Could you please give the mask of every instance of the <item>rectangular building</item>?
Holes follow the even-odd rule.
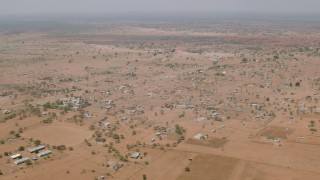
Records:
[[[51,150],[48,150],[41,152],[37,154],[39,157],[45,156],[50,154],[53,152]]]
[[[140,156],[140,153],[139,152],[135,152],[131,154],[130,157],[136,159]]]
[[[41,145],[37,146],[38,147],[28,149],[29,152],[32,153],[43,149],[46,147],[44,145]]]
[[[22,157],[21,154],[15,154],[11,156],[9,156],[13,159],[21,158]]]
[[[31,158],[25,157],[14,161],[15,164],[18,165],[24,163],[26,163],[24,162],[31,160],[29,159]]]

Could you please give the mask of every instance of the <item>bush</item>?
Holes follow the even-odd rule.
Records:
[[[147,178],[147,177],[144,173],[143,175],[143,180],[146,180]]]
[[[41,141],[39,140],[35,140],[34,143],[35,146],[39,146],[41,143]]]
[[[20,146],[18,150],[20,151],[24,151],[25,149],[25,147],[24,146]]]
[[[32,165],[32,161],[31,160],[27,160],[26,163],[26,165]]]

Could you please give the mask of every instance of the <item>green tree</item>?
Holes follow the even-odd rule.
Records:
[[[41,141],[39,140],[35,140],[34,143],[35,146],[39,146],[41,143]]]
[[[21,146],[17,149],[20,151],[24,151],[25,149],[25,147],[23,146]]]
[[[27,160],[26,163],[26,165],[32,165],[32,161],[31,160]]]

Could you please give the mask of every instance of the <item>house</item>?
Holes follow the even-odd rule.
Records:
[[[44,115],[48,115],[48,111],[45,111],[40,114]]]
[[[41,157],[51,154],[53,152],[51,150],[48,150],[41,152],[37,154],[40,158]]]
[[[94,140],[98,143],[105,143],[106,141],[106,139],[104,138],[98,137]]]
[[[44,145],[41,145],[37,146],[38,147],[28,149],[29,152],[32,153],[43,149],[46,147]]]
[[[125,165],[122,163],[117,163],[117,164],[113,166],[113,170],[116,171],[123,167]]]
[[[104,100],[104,103],[108,105],[110,105],[114,104],[113,100]]]
[[[261,110],[264,106],[264,104],[255,103],[251,103],[250,105],[252,109],[257,110]]]
[[[156,132],[155,134],[156,136],[160,136],[161,134],[161,132]]]
[[[179,105],[176,105],[176,108],[179,109],[187,109],[187,105],[183,104]]]
[[[202,134],[199,133],[195,135],[194,138],[200,140],[198,139],[203,139],[205,136]]]
[[[195,119],[196,122],[202,122],[208,120],[206,118],[202,117]]]
[[[110,123],[106,121],[102,121],[101,123],[100,121],[100,126],[103,128],[108,128],[110,125]]]
[[[127,117],[121,117],[120,120],[125,121],[123,120],[127,120]]]
[[[299,111],[303,113],[305,113],[309,112],[309,111],[308,107],[305,107],[303,106],[299,108]]]
[[[16,164],[17,165],[18,165],[26,162],[30,160],[30,158],[26,157],[19,159],[13,162]]]
[[[13,159],[21,158],[22,157],[21,154],[16,154],[11,156],[9,156]]]
[[[99,180],[104,180],[106,178],[103,176],[98,177]]]
[[[3,109],[3,114],[10,114],[12,111],[9,109],[5,109],[4,111]]]
[[[91,119],[92,117],[92,115],[87,113],[85,113],[84,116],[86,119]]]
[[[131,154],[130,157],[134,159],[135,159],[139,158],[140,154],[139,152],[135,152]]]

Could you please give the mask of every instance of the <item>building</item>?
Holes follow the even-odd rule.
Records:
[[[113,171],[116,171],[123,167],[125,165],[122,163],[117,163],[117,164],[113,166]]]
[[[26,157],[19,159],[14,161],[15,164],[18,165],[26,162],[30,160],[30,158]]]
[[[91,119],[92,117],[92,115],[87,113],[85,113],[84,116],[86,119]]]
[[[196,119],[195,118],[195,122],[202,122],[207,120],[207,118],[201,117]]]
[[[99,122],[100,127],[105,128],[109,128],[111,124],[109,122],[105,121],[100,121],[102,122]]]
[[[105,143],[106,141],[106,139],[104,138],[98,137],[95,139],[97,143]]]
[[[3,109],[3,114],[10,114],[12,111],[9,109],[5,109],[4,111]]]
[[[156,132],[155,134],[156,136],[160,136],[161,134],[161,132]]]
[[[41,145],[37,146],[38,147],[28,149],[29,152],[32,153],[43,149],[46,147],[44,145]]]
[[[140,153],[139,152],[135,152],[131,154],[130,157],[136,159],[140,156]]]
[[[200,134],[197,134],[193,137],[196,139],[204,139],[206,137],[204,135],[199,133]]]
[[[16,154],[11,156],[9,156],[13,159],[21,158],[22,157],[21,154]]]
[[[40,158],[41,157],[51,154],[53,152],[51,150],[48,150],[41,152],[37,154]]]

